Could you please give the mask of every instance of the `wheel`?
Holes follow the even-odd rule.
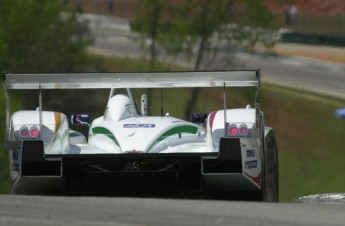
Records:
[[[263,193],[263,197],[262,201],[273,202],[278,202],[279,200],[279,169],[278,150],[275,135],[273,130],[272,130],[267,134],[266,138],[265,149],[266,149],[264,165],[264,171],[263,169],[264,174],[263,179],[263,187],[262,191]]]
[[[261,190],[250,193],[250,200],[256,201],[273,202],[279,202],[279,173],[278,150],[274,132],[275,131],[271,129],[268,133],[265,138],[264,151],[264,160],[262,166],[262,186]]]

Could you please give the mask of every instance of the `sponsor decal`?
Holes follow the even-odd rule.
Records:
[[[255,150],[253,149],[249,149],[251,150],[246,150],[247,156],[247,158],[254,157],[255,157]]]
[[[256,161],[251,161],[245,162],[245,169],[250,169],[257,168],[257,161],[255,160]]]
[[[155,128],[155,124],[124,124],[123,128]]]

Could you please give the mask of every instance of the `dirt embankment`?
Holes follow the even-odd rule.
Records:
[[[275,47],[275,49],[276,53],[280,55],[295,56],[300,56],[313,59],[337,63],[345,65],[345,48],[343,47],[318,46],[307,45],[295,44],[290,44],[278,43]]]

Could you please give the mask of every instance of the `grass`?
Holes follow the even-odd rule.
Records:
[[[9,193],[10,189],[10,180],[9,173],[8,156],[7,151],[5,147],[5,124],[6,112],[5,97],[4,95],[0,95],[0,107],[1,105],[0,116],[1,120],[0,121],[0,141],[1,139],[0,146],[0,194],[3,193]],[[21,107],[20,93],[8,93],[10,94],[10,98],[12,101],[10,104],[11,110],[12,112],[22,108]],[[0,90],[3,91],[3,89]]]
[[[339,99],[272,85],[264,84],[263,87],[264,106],[263,107],[266,113],[266,123],[277,130],[280,161],[280,176],[281,200],[291,200],[303,195],[319,193],[327,193],[344,191],[345,183],[342,178],[345,170],[345,160],[344,139],[340,139],[345,136],[345,121],[339,119],[334,116],[334,111],[339,108],[345,107],[345,100]]]
[[[265,114],[266,124],[276,129],[278,142],[280,166],[280,201],[292,200],[304,195],[322,193],[341,192],[345,190],[345,181],[343,177],[345,170],[345,138],[345,121],[334,117],[334,111],[339,108],[345,107],[345,100],[269,84],[263,83],[261,89],[261,107]],[[188,89],[163,89],[164,113],[169,112],[172,116],[183,117],[183,106]],[[133,60],[125,58],[107,57],[104,61],[104,68],[110,71],[148,71],[147,62],[143,60]],[[222,89],[203,89],[202,94],[195,108],[195,112],[208,112],[212,110],[223,108],[222,97]],[[244,106],[248,103],[253,103],[255,90],[228,88],[228,107]],[[2,142],[0,148],[0,193],[8,193],[9,189],[8,164],[6,151]],[[152,90],[152,103],[159,103],[152,106],[152,114],[160,114],[160,103],[161,90]],[[21,100],[20,96],[15,96],[12,100],[13,108],[20,108]],[[4,120],[1,120],[0,138],[4,141]],[[166,65],[158,65],[159,71],[170,70],[174,68]],[[4,107],[1,107],[0,118],[5,119]],[[1,106],[5,106],[3,95],[0,95]],[[141,90],[134,94],[138,95],[145,91]]]
[[[1,117],[0,124],[1,129],[0,134],[0,140],[1,138],[0,147],[0,193],[8,193],[9,189],[9,184],[8,161],[8,157],[7,152],[5,148],[5,108],[5,99],[4,95],[0,95],[0,101],[1,105],[0,116]]]

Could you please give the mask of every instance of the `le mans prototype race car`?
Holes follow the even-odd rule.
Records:
[[[107,195],[169,194],[177,195],[184,194],[188,195],[193,194],[207,195],[216,194],[240,194],[249,199],[260,201],[278,201],[279,185],[277,144],[274,129],[265,126],[263,113],[260,109],[258,98],[260,82],[260,70],[244,71],[165,72],[158,73],[87,73],[65,74],[20,74],[4,73],[4,91],[6,98],[6,144],[9,152],[10,166],[10,176],[12,180],[12,193],[17,194]],[[147,114],[147,98],[144,93],[141,97],[141,112],[138,111],[131,90],[135,88],[184,88],[187,87],[223,87],[224,106],[208,113],[193,114],[192,122],[179,119],[168,115],[151,116]],[[64,113],[42,110],[42,89],[111,89],[110,94],[104,114],[90,121],[87,114],[72,114],[70,121]],[[35,110],[21,110],[11,114],[8,91],[14,89],[35,89],[39,91],[38,100],[39,107]],[[237,109],[227,109],[226,87],[256,87],[255,107],[248,106]],[[74,124],[89,126],[88,137],[70,127]],[[119,89],[127,92],[118,93]]]

